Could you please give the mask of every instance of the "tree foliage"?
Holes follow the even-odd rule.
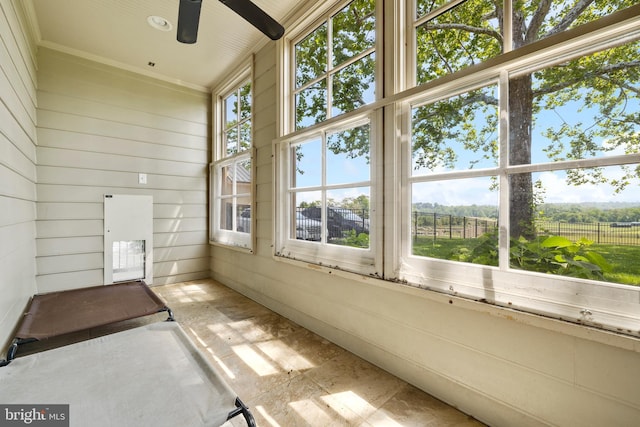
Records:
[[[510,165],[592,158],[609,154],[640,153],[640,44],[636,41],[513,78],[509,81],[509,153],[499,153],[498,134],[498,99],[496,86],[489,86],[464,93],[446,100],[414,108],[412,114],[412,164],[414,169],[424,172],[446,169],[467,169],[497,164],[498,155],[507,155]],[[519,48],[634,5],[636,0],[513,0],[512,37],[505,38],[503,0],[468,0],[419,25],[416,31],[416,78],[419,85],[493,58],[505,51],[505,40],[512,39],[511,50]],[[375,66],[374,35],[376,26],[373,0],[355,0],[331,18],[331,25],[323,24],[296,46],[296,127],[301,128],[321,121],[331,116],[356,109],[366,103],[375,85]],[[531,173],[510,176],[510,219],[512,238],[533,238],[532,224],[536,214],[536,206],[542,202],[539,182],[534,182]],[[611,178],[600,168],[567,170],[568,185],[609,183],[618,192],[624,190],[632,178],[640,176],[638,168],[626,167],[622,176]],[[365,156],[369,149],[369,139],[355,131],[342,133],[330,146],[331,150],[355,156]],[[416,17],[426,15],[448,2],[444,0],[417,0]],[[567,110],[580,117],[576,123],[568,117]],[[547,121],[551,115],[557,120]]]
[[[613,152],[637,153],[640,148],[640,114],[638,103],[640,92],[640,44],[634,42],[511,79],[509,86],[509,163],[513,165],[535,163],[535,156],[543,152],[552,161],[592,158]],[[497,99],[491,86],[413,110],[413,145],[414,167],[434,170],[438,167],[471,168],[484,157],[491,156],[497,163]],[[504,49],[504,38],[502,1],[469,0],[423,24],[417,31],[417,82],[426,82],[499,55]],[[536,0],[532,1],[515,1],[513,7],[513,50],[633,5],[634,1],[622,0],[604,2],[589,0],[569,0],[565,1]],[[510,212],[512,237],[533,237],[532,222],[535,215],[535,186],[531,174],[517,174],[510,178],[511,200]],[[610,179],[598,168],[567,171],[568,182],[573,185],[607,182],[620,192],[639,171],[627,167],[625,176]],[[441,2],[418,1],[418,12],[424,14],[439,6]],[[570,122],[562,109],[575,107],[582,120],[577,123]],[[459,164],[461,152],[453,147],[462,147],[466,153],[477,153],[465,165]],[[543,113],[559,115],[559,124],[542,123]],[[546,146],[540,148],[540,138]]]

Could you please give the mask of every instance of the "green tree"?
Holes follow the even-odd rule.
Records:
[[[330,117],[353,110],[373,100],[375,88],[375,38],[376,34],[375,7],[375,0],[355,0],[330,18],[332,31],[330,32],[326,23],[319,26],[295,46],[296,75],[295,82],[297,93],[295,97],[295,121],[297,130],[321,122]],[[329,148],[335,153],[348,153],[350,157],[369,156],[369,128],[359,127],[348,131],[341,132],[329,142]],[[352,60],[361,54],[367,54],[359,59]],[[331,91],[328,91],[330,74]]]
[[[360,195],[356,197],[348,197],[342,200],[337,206],[348,209],[361,216],[366,219],[370,218],[369,217],[369,207],[370,203],[368,195]]]

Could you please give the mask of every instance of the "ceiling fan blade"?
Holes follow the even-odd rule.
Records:
[[[273,40],[278,40],[284,33],[285,29],[265,12],[249,0],[219,0],[238,14],[266,35]]]
[[[177,40],[183,43],[192,44],[196,42],[198,30],[202,0],[180,0],[177,31]]]

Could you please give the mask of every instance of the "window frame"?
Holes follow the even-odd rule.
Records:
[[[212,114],[215,131],[212,142],[212,161],[209,165],[209,186],[210,216],[209,227],[210,231],[209,244],[218,245],[253,253],[255,245],[255,214],[250,215],[250,232],[242,232],[236,231],[236,223],[238,215],[233,216],[233,230],[221,229],[219,223],[221,216],[219,202],[222,198],[222,181],[220,174],[222,169],[249,160],[251,164],[251,179],[248,196],[250,200],[249,204],[251,212],[255,213],[255,171],[254,116],[254,80],[252,62],[252,58],[239,67],[237,72],[214,90],[212,98],[213,110]],[[251,141],[250,148],[228,155],[225,134],[227,130],[225,124],[225,100],[247,83],[251,83],[251,107],[250,111],[251,129]],[[236,185],[230,198],[237,199]],[[240,139],[240,133],[238,133],[238,142]],[[247,193],[243,193],[245,198]],[[234,200],[234,210],[236,205]]]
[[[376,38],[374,47],[360,53],[336,66],[327,63],[327,69],[321,76],[317,76],[296,89],[296,71],[295,46],[325,23],[327,24],[327,30],[329,34],[331,27],[329,23],[330,19],[354,0],[340,0],[335,2],[326,2],[327,4],[319,6],[310,14],[291,27],[281,41],[279,64],[282,64],[283,74],[280,94],[284,93],[282,107],[279,111],[281,135],[301,132],[330,120],[342,117],[352,112],[348,112],[333,116],[331,111],[332,107],[332,88],[330,84],[331,77],[345,68],[372,53],[376,54],[375,69],[375,99],[380,100],[383,86],[380,76],[382,76],[382,62],[379,56],[382,51],[382,8],[384,2],[380,0],[375,0]],[[327,81],[326,110],[326,118],[322,122],[298,129],[296,129],[296,93],[324,79]],[[366,104],[355,111],[366,109]],[[332,43],[328,42],[327,49],[331,48]],[[332,55],[328,52],[327,59],[331,59]]]
[[[633,164],[640,162],[640,154],[634,154],[522,165],[507,165],[508,141],[508,79],[594,53],[640,37],[640,17],[631,15],[627,20],[621,12],[545,39],[490,60],[472,69],[466,69],[407,91],[411,95],[401,100],[403,107],[402,134],[407,136],[402,152],[402,224],[400,248],[400,262],[396,279],[419,287],[532,313],[638,336],[638,312],[640,297],[640,287],[514,269],[509,266],[509,210],[508,177],[516,173],[564,170],[581,167]],[[413,182],[436,181],[491,175],[498,177],[500,186],[499,201],[500,230],[498,267],[415,256],[411,248],[411,186]],[[499,108],[500,152],[499,165],[495,168],[442,172],[416,178],[411,176],[411,109],[416,105],[435,102],[487,84],[492,81],[498,83],[500,102]]]
[[[376,101],[340,115],[330,116],[331,102],[327,99],[327,117],[324,121],[296,130],[295,108],[296,82],[295,46],[350,3],[352,0],[342,0],[322,5],[307,15],[301,16],[279,43],[278,66],[282,71],[278,89],[282,100],[278,115],[278,132],[280,136],[273,144],[276,172],[274,215],[274,259],[302,260],[331,268],[372,276],[382,277],[382,235],[381,216],[383,199],[377,195],[382,186],[382,162],[374,159],[382,159],[381,111],[375,111]],[[365,249],[290,239],[293,209],[290,202],[290,171],[291,165],[289,153],[291,145],[328,133],[345,129],[365,120],[369,120],[370,128],[370,232],[369,248]],[[376,0],[376,35],[375,46],[336,67],[332,66],[323,74],[329,83],[328,75],[337,72],[373,51],[376,55],[375,74],[375,97],[380,100],[382,87],[382,62],[378,57],[382,44],[382,0]],[[318,76],[313,82],[322,78]],[[327,96],[332,96],[329,90]]]
[[[329,267],[382,278],[381,235],[380,216],[382,199],[377,195],[380,187],[381,155],[380,133],[376,126],[374,116],[379,116],[379,113],[369,111],[352,116],[337,123],[328,123],[298,134],[291,138],[284,138],[275,144],[275,163],[277,167],[276,192],[275,232],[274,257],[310,262]],[[312,242],[291,238],[292,214],[296,209],[291,202],[293,193],[305,191],[304,187],[297,189],[291,185],[291,172],[292,168],[291,147],[304,142],[329,134],[361,125],[367,123],[370,127],[370,176],[369,183],[370,197],[369,248],[365,249],[326,243],[327,230],[322,230],[323,242]],[[345,185],[321,185],[313,187],[313,191],[330,191]],[[326,215],[323,208],[322,217]]]
[[[413,105],[447,98],[493,81],[498,83],[502,106],[507,105],[506,91],[510,77],[598,51],[638,38],[640,34],[640,4],[580,26],[548,37],[515,50],[511,49],[510,30],[505,36],[505,48],[503,53],[486,61],[416,87],[412,27],[415,1],[392,0],[388,2],[378,1],[376,14],[390,18],[377,26],[376,68],[385,71],[376,77],[376,85],[383,85],[384,94],[377,89],[376,102],[300,130],[295,129],[292,93],[292,63],[290,42],[304,38],[284,38],[279,43],[277,67],[278,73],[277,89],[280,97],[277,122],[277,138],[273,141],[275,191],[274,196],[274,259],[288,261],[329,273],[342,274],[343,270],[357,273],[349,276],[356,279],[372,275],[354,263],[346,268],[331,261],[341,255],[329,254],[316,255],[304,253],[311,243],[290,241],[288,246],[282,246],[287,237],[280,234],[287,224],[288,196],[286,189],[288,144],[299,142],[314,132],[318,133],[370,114],[372,127],[376,128],[376,157],[384,161],[372,163],[372,172],[376,171],[375,187],[371,194],[376,195],[375,212],[377,239],[374,245],[377,265],[374,276],[388,281],[543,316],[640,337],[640,287],[517,270],[509,267],[508,233],[502,233],[500,239],[500,267],[494,267],[411,255],[411,110]],[[579,160],[572,162],[508,166],[504,155],[497,167],[470,171],[455,171],[427,178],[431,180],[493,175],[498,177],[501,188],[507,188],[509,174],[513,173],[568,169],[572,166],[598,166],[636,163],[640,157],[636,155]],[[304,28],[307,34],[314,30],[321,15],[329,13],[327,7],[322,11],[315,11],[307,15],[300,11],[290,33],[298,37],[297,28]],[[500,109],[501,152],[506,153],[508,123],[504,111]],[[508,218],[508,191],[502,190],[499,197],[500,218]],[[505,29],[511,26],[511,2],[505,1]],[[331,4],[332,11],[343,7],[347,1]],[[508,221],[499,225],[508,231]]]

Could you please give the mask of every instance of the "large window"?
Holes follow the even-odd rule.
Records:
[[[291,75],[294,81],[292,91],[295,129],[300,129],[352,110],[370,103],[375,100],[376,33],[375,0],[354,0],[338,10],[326,15],[315,29],[302,37],[299,41],[292,43],[293,69]]]
[[[281,198],[277,214],[279,226],[276,235],[276,253],[281,256],[307,260],[325,265],[368,274],[379,274],[380,268],[375,258],[381,254],[375,249],[377,236],[374,229],[376,206],[380,201],[375,194],[378,178],[373,160],[376,156],[378,134],[369,114],[348,117],[333,124],[324,122],[355,111],[375,101],[377,95],[376,60],[377,32],[375,0],[356,0],[349,2],[342,2],[320,15],[311,26],[312,30],[301,33],[290,40],[287,47],[291,65],[289,92],[289,104],[293,107],[286,114],[291,118],[288,132],[296,132],[296,136],[281,143],[278,150],[281,167],[279,194]]]
[[[283,226],[277,236],[277,255],[312,261],[339,268],[378,275],[379,267],[376,263],[374,246],[377,236],[373,226],[376,221],[372,214],[378,201],[374,193],[376,186],[372,162],[376,157],[373,147],[376,136],[369,116],[348,120],[337,128],[331,127],[305,134],[293,141],[280,145],[279,159],[282,166],[281,171],[282,192],[280,216]]]
[[[414,21],[414,71],[416,84],[431,83],[432,90],[424,90],[422,99],[412,100],[406,132],[410,134],[407,157],[405,211],[406,218],[404,256],[399,279],[482,300],[590,324],[606,325],[637,334],[637,316],[640,273],[635,260],[640,254],[640,212],[640,76],[638,24],[634,25],[635,35],[622,32],[606,36],[596,20],[632,4],[628,2],[514,2],[511,16],[504,17],[494,1],[471,0],[444,4],[418,1]],[[570,29],[580,27],[584,39],[572,38]],[[553,37],[561,43],[555,45],[545,40]],[[638,17],[637,9],[627,17]],[[511,50],[510,57],[499,56]]]
[[[291,85],[285,87],[282,116],[290,118],[276,144],[278,180],[277,221],[286,231],[276,242],[276,255],[383,277],[390,280],[635,335],[640,335],[640,272],[637,261],[640,250],[640,10],[635,1],[499,1],[478,0],[430,1],[417,0],[406,3],[411,9],[396,22],[335,32],[349,19],[337,19],[345,11],[362,11],[363,2],[341,3],[309,30],[288,43]],[[300,213],[322,229],[310,239],[299,236]],[[358,229],[333,228],[338,213],[348,214],[362,227]],[[333,57],[348,44],[359,48],[347,49],[346,64],[358,64],[353,69]],[[388,84],[386,98],[370,88],[382,81]],[[348,95],[335,84],[335,80],[353,82]],[[368,254],[360,264],[353,262],[359,251]],[[394,77],[374,73],[381,68]],[[369,68],[366,57],[377,63]],[[348,180],[346,171],[356,171]]]
[[[211,167],[212,215],[211,228],[213,242],[249,249],[252,249],[252,186],[252,93],[248,70],[240,78],[233,81],[230,89],[223,90],[215,97],[216,103],[217,121],[220,130],[217,135],[214,153],[215,160]]]

